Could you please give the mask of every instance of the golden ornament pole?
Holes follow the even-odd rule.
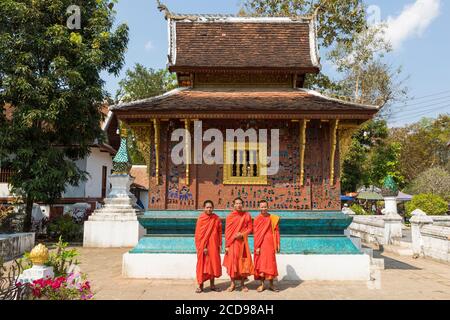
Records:
[[[340,121],[338,119],[334,120],[331,125],[331,144],[330,165],[330,186],[334,185],[335,165],[335,157],[337,142],[337,133],[339,122]]]
[[[300,121],[300,133],[299,131],[300,139],[300,183],[302,187],[304,184],[304,163],[306,144],[306,132],[307,124],[308,120],[304,119]]]
[[[159,166],[160,146],[160,123],[159,119],[153,119],[154,129],[154,134],[155,154],[155,169],[156,183],[158,186],[159,182]]]
[[[191,160],[190,139],[188,139],[189,134],[190,130],[190,119],[185,119],[185,135],[186,133],[185,140],[185,148],[186,156],[185,154],[186,161],[186,165],[185,163],[186,168],[185,175],[186,179],[185,184],[189,186],[190,180],[190,166]]]

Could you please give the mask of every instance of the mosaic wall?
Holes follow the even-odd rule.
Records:
[[[318,121],[311,121],[308,125],[305,158],[305,182],[302,187],[300,183],[299,134],[299,123],[295,123],[283,121],[275,122],[258,121],[250,125],[256,129],[280,129],[280,169],[278,174],[269,177],[268,185],[261,186],[253,185],[222,185],[223,171],[223,165],[190,165],[190,185],[185,184],[185,166],[166,161],[170,156],[170,151],[179,142],[171,142],[169,134],[176,128],[183,128],[183,123],[179,121],[172,121],[161,124],[160,184],[156,186],[152,177],[149,198],[149,209],[189,209],[194,210],[202,207],[203,201],[209,199],[213,201],[217,209],[232,209],[232,200],[236,197],[241,197],[244,201],[244,207],[248,209],[255,209],[259,200],[264,199],[268,200],[270,208],[281,210],[340,210],[340,190],[339,179],[335,179],[335,185],[331,187],[329,183],[330,170],[329,166],[330,150],[329,124]],[[221,129],[224,133],[225,128],[240,128],[247,130],[247,122],[234,121],[227,124],[223,122],[204,121],[203,126],[204,132],[209,127]],[[339,158],[337,149],[335,163],[335,175],[339,178]],[[152,161],[151,176],[154,177],[155,152],[152,152]]]

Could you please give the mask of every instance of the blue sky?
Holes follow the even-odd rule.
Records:
[[[388,59],[394,65],[403,67],[403,78],[409,77],[406,82],[409,89],[409,100],[404,105],[394,106],[394,117],[388,121],[391,126],[398,126],[417,121],[423,116],[434,117],[441,113],[450,113],[450,2],[442,0],[366,0],[366,4],[376,6],[380,9],[381,19],[389,22],[389,36],[394,44],[395,49]],[[120,0],[115,8],[117,12],[116,23],[127,23],[130,29],[130,39],[126,56],[126,63],[119,77],[104,74],[103,78],[106,82],[106,89],[114,96],[120,80],[124,75],[126,68],[132,68],[136,62],[155,69],[165,67],[167,60],[167,25],[162,13],[157,10],[155,0]],[[235,14],[241,6],[242,0],[162,0],[172,12],[187,13],[228,13]],[[322,52],[322,64],[326,73],[327,71],[324,54]]]

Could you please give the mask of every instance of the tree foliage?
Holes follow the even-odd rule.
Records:
[[[412,200],[406,204],[406,216],[411,218],[411,214],[414,210],[419,209],[423,211],[429,215],[445,215],[448,210],[448,203],[438,195],[428,194],[420,194],[413,196]]]
[[[407,183],[410,183],[421,173],[432,167],[447,167],[450,159],[450,153],[447,145],[450,140],[450,116],[446,115],[440,115],[436,120],[428,119],[424,119],[414,124],[398,129],[393,129],[388,140],[401,144],[401,148],[399,156],[401,174],[405,177]]]
[[[130,101],[148,98],[162,94],[175,88],[176,86],[176,75],[171,73],[166,69],[155,70],[150,68],[146,68],[140,64],[136,64],[134,69],[128,69],[126,72],[126,77],[119,82],[119,89],[116,95],[116,100],[125,102]]]
[[[382,120],[367,121],[353,136],[352,144],[344,159],[341,174],[341,186],[343,191],[350,192],[355,191],[362,185],[370,185],[381,186],[385,177],[390,174],[399,186],[404,186],[404,178],[401,173],[399,161],[400,147],[398,143],[387,141],[389,131],[386,121]]]
[[[356,35],[354,41],[350,43],[340,42],[328,53],[328,57],[338,70],[343,75],[342,79],[338,81],[338,86],[327,90],[332,94],[350,98],[350,100],[359,103],[376,105],[382,107],[405,98],[407,93],[407,89],[402,81],[398,79],[401,72],[401,68],[395,69],[383,61],[385,55],[392,51],[392,47],[390,43],[385,40],[385,25],[371,26]]]
[[[90,145],[96,141],[102,141],[100,106],[104,98],[103,81],[99,74],[104,71],[117,75],[124,62],[124,54],[128,40],[128,26],[121,24],[113,32],[114,15],[113,2],[106,0],[3,0],[0,3],[0,106],[8,105],[9,118],[7,119],[4,112],[0,112],[0,127],[1,143],[0,149],[1,163],[11,166],[15,172],[10,181],[13,193],[25,196],[27,207],[26,231],[31,227],[31,211],[33,201],[42,201],[50,203],[61,196],[67,184],[77,185],[80,180],[86,177],[86,173],[77,168],[73,161],[87,156],[90,151]],[[66,23],[71,13],[67,13],[67,8],[72,5],[79,5],[81,17],[81,29],[70,30]]]
[[[440,167],[434,167],[420,173],[412,182],[410,187],[408,190],[413,193],[419,194],[420,193],[425,193],[432,194],[440,196],[446,200],[450,202],[450,172]]]
[[[119,82],[119,89],[116,95],[116,100],[119,101],[125,102],[148,98],[162,94],[173,89],[177,86],[176,75],[171,73],[166,69],[155,70],[150,68],[146,68],[140,64],[136,64],[134,69],[128,69],[126,72],[126,77]],[[139,151],[134,137],[131,132],[128,132],[128,144],[130,157],[133,164],[145,164],[144,158]]]

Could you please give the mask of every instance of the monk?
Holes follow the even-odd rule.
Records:
[[[260,280],[261,284],[256,291],[261,292],[265,290],[264,280],[269,280],[269,290],[276,292],[280,291],[274,286],[274,280],[278,275],[276,259],[276,253],[280,253],[279,217],[268,213],[268,204],[266,200],[261,200],[259,203],[260,214],[254,219],[254,263],[255,269],[254,276],[255,280]]]
[[[235,280],[240,280],[241,286],[243,292],[248,292],[248,288],[245,285],[245,281],[247,277],[253,274],[253,266],[251,254],[248,243],[248,235],[252,233],[252,220],[251,215],[247,212],[243,211],[243,201],[239,197],[233,200],[234,211],[228,215],[226,219],[225,240],[225,255],[223,264],[226,268],[227,272],[231,279],[231,284],[227,291],[230,292],[234,291],[236,287]]]
[[[208,200],[204,202],[204,210],[200,215],[197,221],[195,233],[195,242],[197,253],[197,260],[196,275],[198,286],[195,293],[201,293],[204,289],[203,283],[208,280],[210,280],[210,290],[218,292],[221,290],[215,286],[214,281],[215,278],[219,278],[222,274],[222,270],[220,253],[222,244],[222,224],[220,219],[217,215],[213,213],[214,205],[212,201]]]

